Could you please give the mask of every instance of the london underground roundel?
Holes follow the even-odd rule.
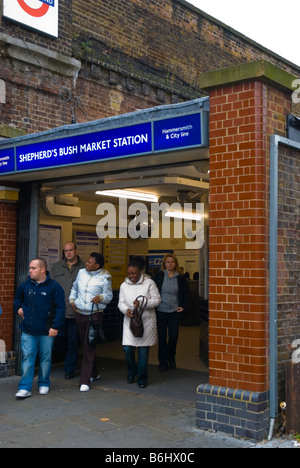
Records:
[[[41,17],[45,15],[48,11],[49,9],[49,5],[48,5],[45,3],[44,3],[40,6],[37,8],[33,8],[28,5],[25,0],[17,0],[22,9],[31,16],[34,17]]]
[[[41,32],[48,34],[55,37],[58,37],[58,6],[59,0],[4,0],[3,11],[3,16]]]

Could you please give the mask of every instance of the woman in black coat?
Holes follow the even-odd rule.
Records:
[[[175,255],[171,254],[167,254],[164,258],[162,265],[162,270],[154,279],[161,295],[162,300],[157,309],[158,342],[159,346],[158,356],[159,362],[159,371],[165,372],[170,369],[176,369],[176,363],[175,359],[177,343],[179,334],[179,327],[180,321],[187,312],[189,304],[189,288],[186,278],[179,273],[179,268],[178,261]]]

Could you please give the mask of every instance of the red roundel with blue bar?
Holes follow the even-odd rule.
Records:
[[[4,0],[3,5],[3,16],[8,19],[18,22],[18,23],[29,27],[35,30],[57,38],[59,33],[58,25],[59,11],[59,0]]]
[[[24,0],[17,0],[22,9],[31,16],[39,18],[39,17],[43,17],[48,11],[50,6],[45,3],[43,3],[41,7],[37,8],[33,8],[29,6],[28,6]]]

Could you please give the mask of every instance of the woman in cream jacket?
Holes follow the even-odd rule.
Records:
[[[160,304],[161,298],[158,290],[153,280],[143,274],[143,266],[138,260],[134,260],[129,263],[127,273],[128,276],[125,281],[121,286],[118,306],[120,311],[124,314],[123,337],[123,345],[128,371],[127,381],[131,384],[134,380],[136,374],[137,375],[139,388],[143,388],[147,387],[149,348],[157,343],[157,328],[155,308]],[[136,304],[136,300],[138,296],[144,296],[148,298],[148,303],[142,317],[144,328],[144,333],[143,337],[139,338],[134,337],[130,328],[130,324],[133,310]],[[138,362],[136,365],[135,355],[136,347],[138,350]]]

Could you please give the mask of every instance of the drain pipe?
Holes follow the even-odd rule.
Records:
[[[278,284],[277,279],[278,257],[278,164],[279,144],[300,151],[300,143],[288,139],[277,135],[270,136],[270,215],[269,228],[270,232],[269,237],[269,267],[270,271],[269,294],[269,366],[270,392],[270,425],[268,438],[269,442],[272,439],[275,421],[278,413],[278,311],[277,304]]]
[[[270,141],[270,196],[269,247],[269,268],[270,272],[269,287],[269,362],[270,396],[270,426],[268,438],[269,442],[272,439],[278,404],[278,358],[277,349],[278,337],[277,314],[277,268],[278,246],[278,157],[278,147],[279,143],[277,135],[272,135]]]

